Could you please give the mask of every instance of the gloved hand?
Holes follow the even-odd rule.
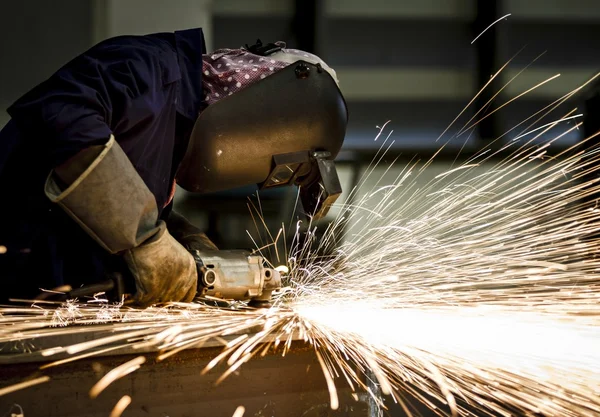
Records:
[[[192,301],[197,289],[197,274],[194,258],[169,232],[165,223],[158,220],[158,211],[154,197],[112,135],[106,145],[87,148],[59,167],[49,177],[45,186],[46,195],[61,206],[85,231],[110,253],[123,256],[135,280],[136,292],[134,299],[138,304],[145,306],[155,303],[173,301]]]
[[[160,222],[158,232],[142,244],[125,252],[124,256],[130,270],[135,279],[137,291],[134,298],[139,305],[146,306],[159,302],[178,301],[189,302],[193,300],[197,290],[197,274],[196,263],[189,252],[171,236],[164,222]]]
[[[187,250],[191,252],[195,250],[203,251],[204,250],[218,250],[217,246],[198,228],[192,224],[183,216],[173,210],[169,215],[167,222],[167,226],[172,234]]]

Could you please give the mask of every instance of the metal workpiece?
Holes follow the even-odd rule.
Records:
[[[212,251],[195,251],[194,257],[198,266],[198,292],[199,296],[208,296],[226,300],[233,300],[250,301],[251,306],[261,306],[270,302],[273,291],[281,288],[281,277],[278,271],[267,266],[263,257],[245,250],[216,250]]]
[[[390,396],[383,396],[371,371],[364,375],[364,381],[369,391],[382,400],[385,408],[381,409],[367,391],[354,392],[343,377],[334,379],[339,406],[337,410],[332,410],[330,392],[313,346],[296,335],[284,356],[281,348],[271,347],[260,355],[255,355],[223,380],[218,381],[229,369],[229,364],[223,363],[203,374],[205,367],[223,352],[224,345],[241,336],[237,333],[208,341],[201,347],[189,348],[160,361],[157,347],[141,348],[126,347],[111,351],[102,346],[93,355],[72,362],[50,367],[44,366],[54,361],[68,358],[69,354],[41,355],[43,350],[56,346],[68,346],[97,339],[110,325],[81,326],[81,331],[36,339],[26,344],[0,345],[0,388],[48,376],[48,381],[0,396],[0,413],[7,413],[16,405],[22,408],[25,417],[68,417],[75,416],[106,417],[117,402],[124,396],[131,396],[131,402],[123,414],[124,417],[152,416],[167,417],[231,417],[238,406],[245,407],[244,417],[319,417],[338,416],[342,417],[405,416],[402,409]],[[146,359],[138,369],[112,382],[95,398],[90,398],[90,392],[97,382],[114,369],[141,356]],[[435,416],[424,407],[420,407],[423,417]],[[404,401],[416,405],[415,400],[403,395]],[[272,338],[265,338],[264,343],[274,342]],[[246,333],[250,339],[257,333]],[[358,373],[365,371],[355,368]]]
[[[50,381],[0,397],[0,416],[7,412],[16,404],[22,408],[25,417],[106,417],[117,402],[125,395],[131,396],[131,403],[123,413],[123,417],[203,417],[231,417],[238,406],[245,407],[244,417],[318,417],[331,416],[368,417],[368,400],[358,399],[343,380],[336,381],[340,405],[339,410],[331,411],[329,393],[325,379],[312,347],[302,342],[294,342],[290,351],[283,358],[280,351],[271,350],[264,356],[256,356],[222,382],[216,383],[228,366],[220,366],[203,375],[202,370],[222,349],[216,348],[191,349],[160,362],[149,354],[145,363],[134,372],[113,382],[95,399],[90,398],[89,391],[107,372],[136,357],[130,354],[90,358],[41,371],[36,363],[1,365],[2,387],[45,375],[50,377]]]

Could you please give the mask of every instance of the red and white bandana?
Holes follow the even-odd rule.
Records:
[[[310,53],[294,49],[285,49],[286,44],[282,41],[274,43],[283,49],[269,56],[256,55],[245,49],[220,49],[209,54],[203,55],[203,86],[205,93],[205,102],[209,105],[213,104],[223,97],[234,93],[286,67],[297,60],[304,60],[308,62],[321,64],[337,80],[335,73],[318,57]]]

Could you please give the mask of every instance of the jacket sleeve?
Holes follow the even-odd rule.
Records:
[[[153,117],[151,113],[162,106],[155,101],[164,85],[165,60],[176,54],[173,48],[167,41],[134,36],[114,38],[99,44],[71,61],[44,82],[27,93],[9,108],[8,112],[19,128],[32,143],[37,152],[46,152],[53,167],[57,166],[84,148],[105,143],[112,133],[116,132],[126,119],[133,116],[141,120]]]

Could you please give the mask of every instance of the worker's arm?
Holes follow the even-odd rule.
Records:
[[[122,37],[108,40],[95,46],[66,64],[48,79],[31,90],[9,107],[8,112],[35,150],[45,152],[52,166],[57,166],[88,146],[105,144],[112,133],[120,143],[118,133],[125,130],[133,130],[137,124],[142,125],[166,104],[164,95],[165,85],[178,77],[174,68],[178,69],[176,51],[166,40],[140,37]],[[143,147],[143,137],[135,141]]]
[[[155,302],[189,300],[195,295],[197,279],[194,259],[169,233],[164,222],[159,221],[156,200],[113,135],[122,123],[134,125],[136,119],[142,120],[153,116],[154,107],[164,105],[161,101],[165,80],[165,66],[161,63],[175,53],[166,45],[132,38],[130,42],[120,39],[102,44],[70,62],[47,81],[31,91],[9,109],[9,113],[31,142],[33,152],[45,152],[54,168],[46,184],[46,193],[51,200],[57,203],[94,239],[109,252],[123,255],[136,281],[138,303],[146,305]],[[136,146],[144,146],[142,137]]]

